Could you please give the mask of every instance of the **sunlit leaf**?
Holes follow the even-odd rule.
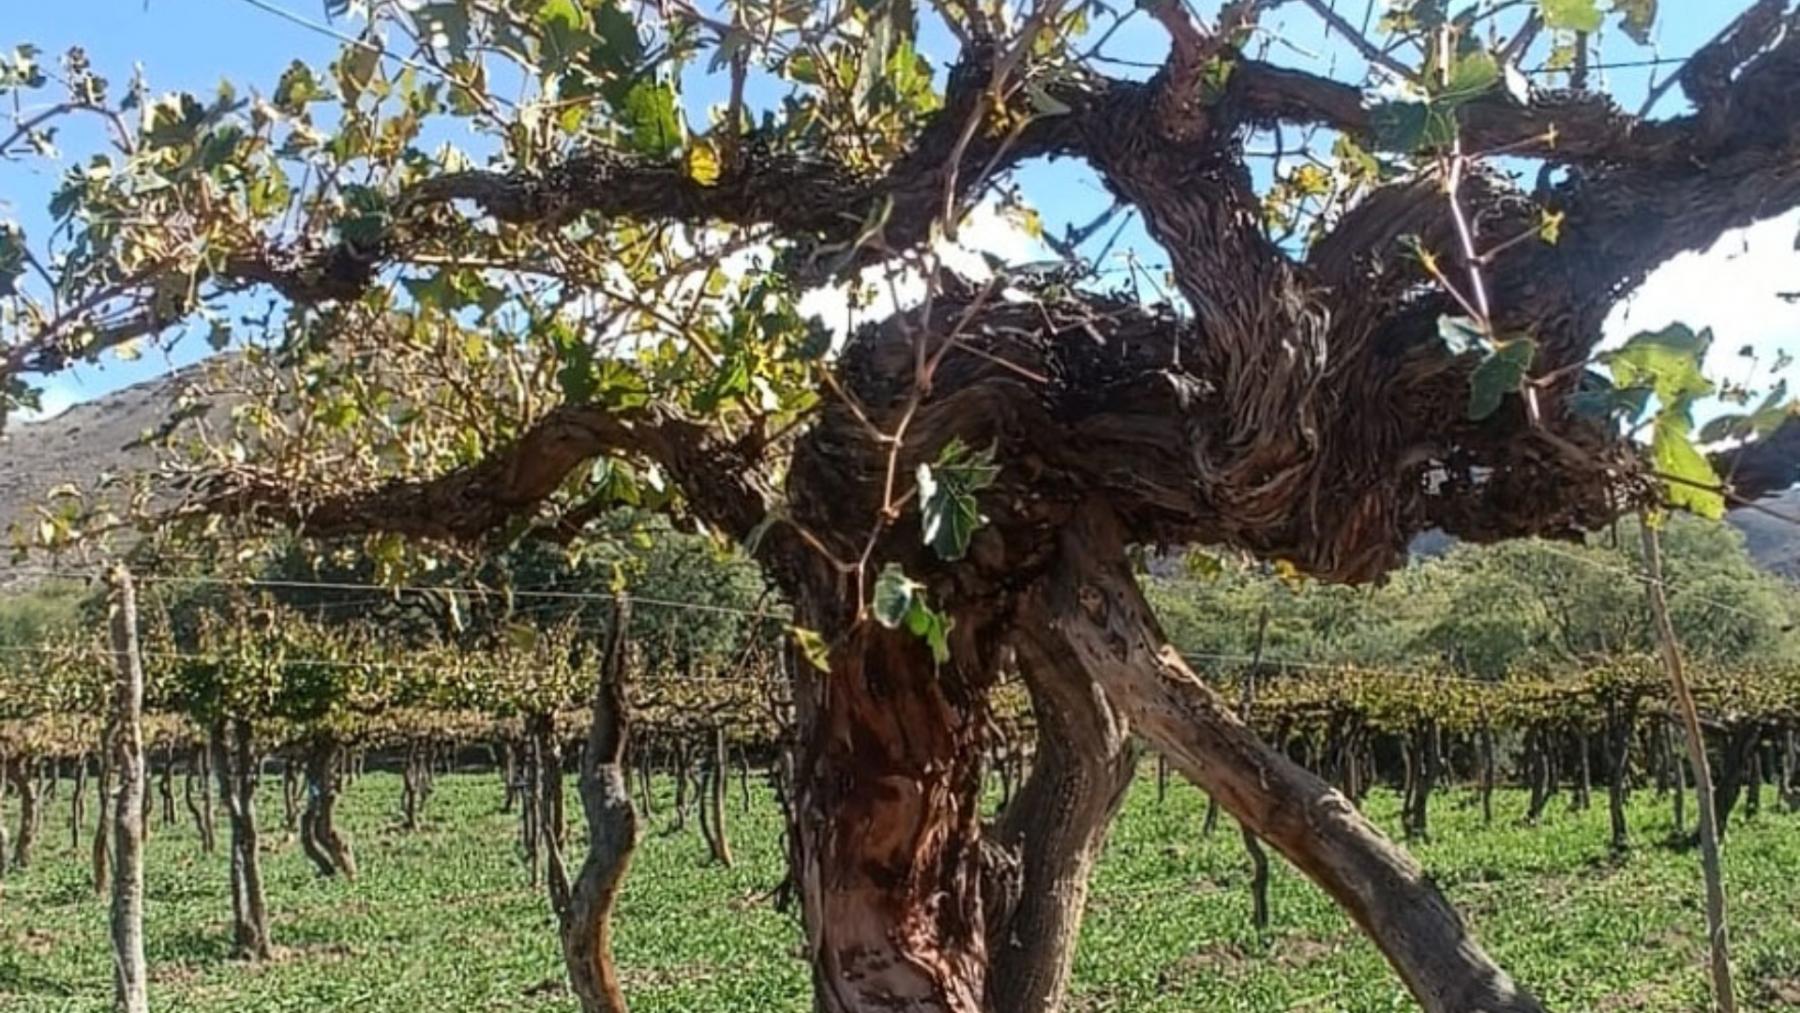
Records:
[[[684,137],[674,89],[666,84],[643,80],[633,85],[627,94],[621,113],[625,128],[625,138],[630,148],[644,156],[669,157],[683,145]]]
[[[959,439],[954,438],[941,449],[935,463],[920,463],[917,470],[923,539],[942,560],[957,560],[966,554],[972,534],[987,520],[980,512],[976,494],[992,485],[999,471],[992,448],[974,452]]]
[[[889,628],[898,629],[905,623],[918,594],[923,591],[923,585],[907,577],[901,567],[895,563],[889,563],[880,572],[874,586],[871,612],[876,621]]]
[[[1702,364],[1713,337],[1709,329],[1696,332],[1678,322],[1660,331],[1639,333],[1631,338],[1619,349],[1600,358],[1609,366],[1618,387],[1647,387],[1664,406],[1682,406],[1691,400],[1711,393],[1714,385],[1702,374]]]
[[[1697,450],[1690,439],[1688,422],[1677,413],[1665,410],[1659,414],[1653,429],[1651,454],[1656,470],[1664,478],[1669,504],[1711,519],[1721,519],[1725,510],[1725,499],[1719,490],[1720,480],[1707,458]]]
[[[709,186],[717,183],[721,174],[721,166],[717,152],[710,142],[696,142],[688,146],[685,156],[686,169],[690,178],[702,185]]]
[[[1600,29],[1603,15],[1595,0],[1538,0],[1539,11],[1547,28],[1583,32],[1593,32]]]
[[[1459,355],[1478,350],[1486,345],[1487,338],[1478,322],[1466,316],[1440,315],[1438,322],[1438,333],[1448,351],[1453,355]]]

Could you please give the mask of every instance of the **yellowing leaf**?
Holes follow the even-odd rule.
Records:
[[[1040,215],[1034,209],[1024,209],[1020,216],[1020,223],[1024,231],[1031,237],[1035,239],[1041,238],[1043,234],[1043,227]]]
[[[1285,559],[1276,559],[1271,566],[1275,576],[1280,582],[1291,590],[1299,590],[1306,582],[1306,576],[1292,561]]]
[[[802,657],[819,671],[829,673],[830,669],[829,658],[829,645],[821,634],[814,630],[796,625],[790,625],[789,630],[801,652]]]
[[[704,186],[710,186],[716,184],[722,174],[722,166],[717,153],[709,141],[697,141],[687,147],[685,157],[685,167],[690,178]]]
[[[1565,216],[1563,212],[1546,209],[1540,212],[1540,220],[1538,231],[1540,238],[1547,244],[1554,245],[1558,243],[1560,238],[1560,232]]]

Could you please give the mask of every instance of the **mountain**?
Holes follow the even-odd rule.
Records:
[[[1761,568],[1791,580],[1800,581],[1800,487],[1760,501],[1759,510],[1741,509],[1730,513],[1730,522],[1744,534],[1747,548],[1751,556]]]
[[[104,471],[126,473],[154,465],[155,450],[134,444],[169,418],[183,389],[197,377],[203,363],[81,403],[48,420],[9,424],[0,434],[0,533],[16,522],[28,520],[51,489],[64,481],[85,484]],[[1800,487],[1763,501],[1768,512],[1744,509],[1731,512],[1728,521],[1744,533],[1750,556],[1763,568],[1793,580],[1800,580]],[[1414,551],[1429,555],[1444,552],[1451,540],[1433,531],[1415,539]],[[8,564],[0,560],[0,584]]]
[[[104,472],[128,474],[154,467],[157,452],[139,441],[165,424],[176,408],[182,392],[198,378],[205,364],[198,364],[77,404],[50,418],[31,422],[9,421],[0,433],[0,537],[6,534],[15,522],[29,523],[54,487],[68,482],[85,489]],[[0,556],[0,583],[9,564]]]

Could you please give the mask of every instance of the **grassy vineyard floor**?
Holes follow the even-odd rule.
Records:
[[[192,827],[156,828],[149,847],[147,935],[154,1007],[165,1010],[271,1013],[275,1011],[570,1010],[545,903],[527,884],[513,844],[513,818],[497,812],[498,783],[491,775],[443,777],[419,832],[397,829],[399,778],[374,773],[352,787],[344,807],[364,875],[355,885],[316,880],[293,840],[279,830],[279,799],[266,783],[261,802],[268,846],[264,864],[279,959],[256,968],[228,961],[226,860],[199,855]],[[1204,799],[1181,785],[1159,806],[1150,778],[1140,778],[1101,866],[1078,960],[1075,1008],[1083,1011],[1300,1010],[1383,1011],[1413,1009],[1378,956],[1319,893],[1283,867],[1272,881],[1275,930],[1262,940],[1248,926],[1245,861],[1228,819],[1209,839],[1199,835]],[[1462,793],[1445,795],[1433,813],[1435,840],[1414,850],[1473,919],[1490,950],[1558,1010],[1689,1010],[1703,1008],[1698,858],[1659,845],[1671,826],[1665,805],[1643,791],[1630,810],[1637,847],[1622,863],[1607,858],[1604,805],[1575,814],[1558,798],[1543,827],[1521,828],[1522,794],[1501,793],[1495,826],[1485,829]],[[668,833],[666,809],[652,821],[620,905],[619,957],[637,1011],[803,1011],[808,990],[794,925],[768,903],[780,866],[778,813],[764,796],[744,815],[733,791],[732,824],[737,869],[710,867],[696,832]],[[0,1009],[13,1013],[100,1011],[109,1007],[105,906],[90,895],[86,863],[68,848],[65,793],[49,813],[37,863],[0,884]],[[1737,961],[1750,1010],[1800,1008],[1800,816],[1768,813],[1733,827],[1726,851]],[[1378,795],[1370,810],[1390,832],[1397,827],[1395,800]]]

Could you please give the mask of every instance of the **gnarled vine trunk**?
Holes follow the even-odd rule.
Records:
[[[10,768],[0,771],[0,775],[8,776],[19,797],[18,830],[13,846],[12,863],[22,869],[29,866],[41,818],[39,810],[40,788],[28,756],[21,756],[15,760]]]
[[[1087,672],[1073,662],[1057,631],[1042,589],[1033,589],[1019,609],[1013,642],[1036,722],[1036,749],[1028,775],[1005,807],[991,838],[1015,864],[1003,890],[989,890],[987,897],[988,1009],[994,1013],[1051,1013],[1062,1008],[1086,902],[1090,875],[1134,775],[1137,754],[1129,738],[1127,724]]]
[[[215,832],[213,818],[210,757],[211,751],[206,744],[198,744],[191,750],[184,775],[183,791],[185,804],[195,824],[200,841],[202,853],[211,854],[215,849]]]
[[[306,799],[299,823],[300,840],[304,851],[313,862],[320,876],[328,877],[340,875],[347,880],[354,880],[357,872],[354,855],[348,840],[336,824],[336,807],[341,786],[340,771],[344,756],[342,744],[331,734],[320,734],[307,743],[304,761]]]
[[[1629,830],[1625,810],[1632,732],[1637,720],[1638,700],[1635,695],[1628,695],[1621,701],[1615,694],[1606,700],[1607,722],[1608,801],[1610,829],[1610,845],[1613,852],[1620,853],[1629,848]]]
[[[418,828],[423,810],[429,798],[433,785],[428,744],[412,738],[408,743],[403,769],[402,794],[402,824],[404,829],[412,831]]]
[[[1536,1013],[1543,1008],[1489,958],[1418,863],[1388,841],[1333,788],[1259,741],[1217,696],[1188,670],[1177,651],[1168,645],[1127,564],[1121,535],[1108,508],[1088,505],[1065,533],[1055,581],[1057,612],[1070,646],[1141,736],[1241,822],[1327,891],[1376,943],[1427,1013]]]
[[[10,858],[10,847],[9,834],[3,817],[7,795],[10,787],[9,762],[5,745],[0,742],[0,878],[7,874]]]
[[[564,801],[564,779],[562,745],[554,714],[540,711],[526,716],[525,729],[530,742],[536,781],[532,788],[534,803],[528,811],[535,815],[537,825],[532,832],[536,848],[542,854],[545,882],[553,911],[559,913],[569,908],[572,889],[562,849],[566,840]]]
[[[70,847],[72,851],[78,851],[80,847],[82,826],[85,820],[86,804],[86,793],[89,779],[88,774],[88,754],[84,751],[77,754],[73,766],[71,790],[69,802],[69,823]],[[54,772],[55,764],[50,762],[49,767]]]
[[[1570,404],[1612,303],[1660,262],[1800,200],[1790,97],[1800,76],[1800,33],[1778,31],[1786,4],[1758,2],[1764,37],[1751,46],[1723,37],[1683,82],[1696,111],[1669,123],[1637,123],[1595,96],[1518,101],[1494,89],[1458,110],[1459,148],[1546,159],[1537,191],[1473,173],[1451,202],[1433,173],[1382,183],[1335,218],[1302,258],[1272,241],[1240,141],[1270,125],[1320,126],[1367,139],[1376,119],[1356,87],[1244,58],[1172,4],[1152,5],[1172,38],[1168,63],[1150,80],[1113,80],[1085,71],[1051,83],[1059,116],[1018,108],[1018,131],[979,130],[1003,69],[991,45],[971,45],[951,74],[944,105],[887,174],[845,182],[814,159],[746,159],[703,187],[678,167],[600,153],[541,173],[465,172],[423,181],[404,204],[452,216],[461,201],[511,226],[565,226],[579,212],[663,222],[757,224],[794,239],[845,243],[851,267],[909,250],[930,234],[939,209],[1028,157],[1081,156],[1165,249],[1191,319],[1059,286],[1018,285],[1025,299],[994,298],[995,289],[938,276],[924,310],[857,333],[834,363],[831,395],[778,466],[760,429],[738,438],[662,405],[564,404],[484,462],[445,475],[318,503],[254,476],[209,491],[214,508],[288,516],[318,534],[380,528],[440,538],[486,534],[526,517],[597,456],[647,457],[671,474],[698,516],[741,539],[750,535],[804,622],[831,643],[829,674],[801,673],[790,835],[820,1010],[978,1011],[995,991],[991,927],[1019,914],[991,893],[978,811],[985,700],[1014,601],[1055,560],[1046,592],[1052,630],[1070,649],[1045,673],[1099,686],[1113,711],[1223,807],[1327,890],[1375,940],[1429,1012],[1490,1013],[1538,1008],[1479,948],[1418,866],[1381,837],[1342,796],[1259,741],[1168,649],[1125,564],[1124,543],[1220,542],[1336,580],[1370,580],[1400,564],[1411,535],[1433,527],[1478,540],[1591,529],[1657,493],[1633,446]],[[980,503],[991,522],[963,561],[933,559],[894,524],[913,509],[896,483],[954,439],[997,449],[1003,476]],[[236,270],[300,300],[354,297],[434,231],[397,213],[393,234],[309,256],[253,249]],[[1482,272],[1486,330],[1534,336],[1532,374],[1481,419],[1467,413],[1475,358],[1445,349],[1439,320],[1467,312],[1421,265]],[[917,637],[866,618],[868,570],[890,563],[923,580],[954,625],[941,663]],[[1532,741],[1534,815],[1557,787],[1555,729],[1541,727]],[[1781,452],[1733,472],[1739,494],[1792,483],[1795,469]],[[532,795],[526,838],[554,825],[559,797]],[[1568,222],[1558,243],[1534,242],[1548,213]],[[538,781],[555,764],[554,745],[536,742]],[[683,759],[677,763],[678,820],[689,788]],[[1222,87],[1207,80],[1224,59],[1233,70]],[[876,243],[854,224],[880,220]],[[1247,18],[1270,4],[1230,4]]]
[[[702,830],[714,861],[727,868],[734,865],[727,828],[724,802],[729,779],[727,740],[723,726],[715,724],[710,731],[710,756],[703,775],[704,790],[699,801]]]
[[[588,830],[587,852],[566,902],[558,912],[564,955],[573,989],[585,1013],[625,1013],[626,1003],[611,952],[611,913],[637,841],[638,821],[631,797],[627,759],[629,719],[625,688],[629,599],[615,599],[610,635],[597,677],[591,708],[591,721],[581,759],[579,791]]]
[[[233,955],[243,959],[266,960],[273,954],[261,873],[259,836],[256,823],[255,796],[259,775],[251,722],[243,718],[222,718],[213,722],[210,729],[212,764],[229,825],[230,875],[233,915]]]
[[[97,813],[90,851],[92,886],[96,896],[105,894],[110,886],[112,850],[111,837],[108,831],[111,818],[109,803],[111,794],[112,768],[110,751],[105,744],[111,738],[113,731],[110,720],[102,736],[102,747],[96,754],[95,796]]]
[[[922,638],[867,621],[853,626],[832,650],[830,674],[806,673],[795,696],[804,747],[796,771],[792,835],[796,877],[814,975],[816,1008],[825,1013],[907,1010],[923,1013],[982,1013],[988,960],[983,910],[980,822],[981,739],[986,722],[982,693],[997,664],[990,625],[973,614],[956,617],[947,664],[937,664]]]

